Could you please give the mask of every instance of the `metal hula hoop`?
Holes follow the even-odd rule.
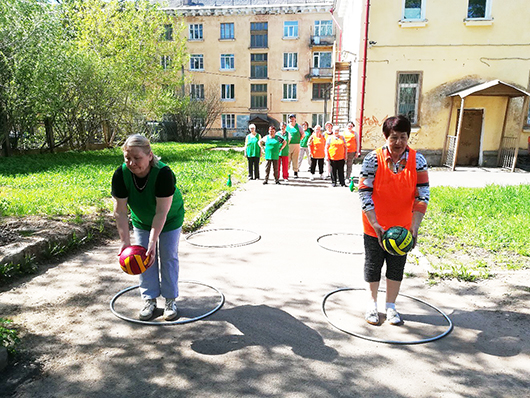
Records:
[[[323,238],[336,235],[347,235],[358,236],[362,236],[362,234],[358,233],[332,233],[328,234],[325,234],[317,238],[317,243],[323,248],[327,250],[344,254],[350,254],[352,255],[363,254],[364,251],[348,252],[350,251],[342,251],[329,248],[323,245],[320,241]]]
[[[338,292],[356,290],[364,290],[364,288],[339,288],[325,295],[322,304],[322,312],[326,319],[332,326],[341,331],[350,335],[367,340],[381,343],[401,345],[409,345],[426,343],[434,341],[442,338],[449,334],[453,329],[453,324],[450,318],[441,310],[435,306],[415,297],[401,293],[398,294],[426,305],[437,311],[439,313],[445,318],[449,325],[447,330],[443,333],[434,337],[426,339],[406,341],[385,340],[363,335],[346,330],[338,326],[331,321],[328,316],[325,309],[326,300],[332,295]],[[382,289],[379,289],[379,292],[386,292]]]
[[[183,324],[194,322],[200,320],[209,316],[216,312],[224,305],[225,299],[224,295],[216,288],[210,285],[197,281],[179,281],[179,283],[188,283],[200,285],[210,288],[218,293],[220,297],[220,300],[218,304],[215,308],[208,312],[199,316],[192,318],[173,321],[164,322],[144,321],[137,319],[130,318],[118,313],[114,308],[114,304],[117,298],[127,292],[140,287],[140,285],[131,286],[117,293],[112,299],[110,303],[110,308],[112,313],[117,317],[123,320],[134,323],[146,325],[163,326]]]
[[[244,246],[249,245],[258,241],[261,239],[261,235],[260,235],[255,232],[243,229],[231,228],[219,228],[215,229],[211,229],[201,230],[188,234],[185,239],[189,244],[199,247],[212,248],[228,248]],[[257,237],[248,241],[237,243],[222,245],[203,245],[191,242],[189,239],[191,237],[197,235],[201,233],[217,231],[224,231],[222,230],[241,231],[248,232],[257,236]]]

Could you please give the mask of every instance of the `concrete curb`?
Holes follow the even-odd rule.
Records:
[[[183,224],[182,230],[185,232],[193,232],[201,226],[201,221],[206,220],[230,198],[232,194],[231,192],[224,192],[211,202],[191,221]]]

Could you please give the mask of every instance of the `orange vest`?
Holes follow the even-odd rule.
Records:
[[[379,224],[386,230],[393,226],[401,226],[409,229],[412,221],[412,211],[415,200],[417,180],[416,161],[416,151],[409,147],[408,160],[405,169],[396,174],[390,169],[382,153],[382,147],[376,150],[378,162],[378,167],[375,176],[372,196],[375,208],[375,213]],[[365,234],[375,237],[378,237],[367,218],[363,211],[363,225]]]
[[[328,148],[329,158],[332,160],[340,160],[344,159],[344,155],[345,143],[342,136],[339,136],[337,139],[335,136],[331,136],[330,143]]]
[[[347,152],[356,152],[357,150],[357,144],[356,135],[348,130],[344,131],[344,135],[347,145]]]
[[[325,156],[325,138],[322,136],[320,137],[315,133],[314,132],[312,142],[310,146],[311,154],[312,157],[316,159],[323,159]]]

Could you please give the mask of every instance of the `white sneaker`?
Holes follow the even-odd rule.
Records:
[[[320,174],[320,179],[324,180],[322,179],[324,179],[324,175],[322,174]]]
[[[314,181],[314,175],[311,175],[310,180],[310,181]]]
[[[394,325],[401,325],[403,322],[400,315],[396,310],[392,308],[388,308],[386,311],[386,319],[389,324]]]
[[[142,309],[139,314],[139,319],[142,320],[148,320],[152,317],[154,312],[157,307],[157,303],[156,298],[154,299],[146,299],[144,303],[144,307]]]
[[[170,321],[176,318],[178,314],[178,310],[175,299],[166,299],[166,303],[164,311],[164,318],[166,321]]]
[[[372,325],[378,325],[379,323],[379,317],[378,312],[376,308],[370,308],[372,309],[368,309],[365,314],[365,318],[366,322]]]

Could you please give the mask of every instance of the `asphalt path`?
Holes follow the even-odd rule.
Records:
[[[349,332],[374,339],[415,343],[444,334],[449,325],[440,313],[421,302],[402,296],[397,305],[405,320],[404,326],[372,326],[364,323],[363,255],[343,252],[360,252],[361,214],[358,196],[347,188],[332,188],[329,181],[309,181],[308,172],[302,171],[301,178],[277,185],[248,180],[213,216],[202,232],[180,242],[180,322],[202,315],[216,307],[224,294],[224,306],[208,318],[184,324],[157,326],[129,323],[115,316],[109,309],[110,300],[120,291],[136,284],[136,279],[121,272],[117,264],[118,242],[81,253],[0,296],[1,312],[23,324],[41,372],[20,384],[13,393],[16,397],[113,397],[136,396],[179,397],[442,397],[527,396],[529,389],[528,366],[530,362],[529,307],[530,297],[522,289],[523,309],[498,306],[504,291],[494,296],[480,283],[467,288],[453,281],[430,286],[422,276],[405,278],[402,292],[431,304],[448,315],[454,324],[454,330],[444,338],[424,344],[389,344],[367,340],[340,331],[329,323],[322,311],[324,297],[339,288],[355,288],[330,295],[325,306],[328,318]],[[483,186],[492,183],[530,183],[528,173],[462,170],[454,173],[432,171],[431,184]],[[127,317],[135,318],[141,305],[136,289],[115,299],[115,310]],[[407,264],[408,275],[423,275],[419,264]],[[514,284],[528,287],[528,280]]]

